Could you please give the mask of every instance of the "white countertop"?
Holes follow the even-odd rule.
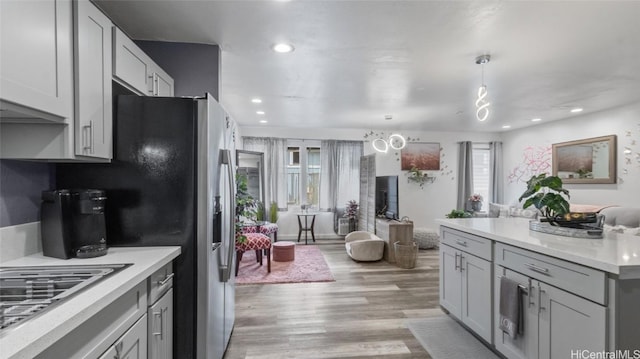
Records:
[[[63,260],[44,256],[40,253],[1,263],[3,267],[32,266],[127,264],[131,265],[105,278],[94,285],[83,290],[59,304],[54,308],[26,321],[8,329],[0,335],[0,358],[31,358],[50,346],[131,289],[166,264],[170,262],[180,254],[180,246],[165,246],[161,247],[109,247],[107,255],[95,258]]]
[[[640,278],[640,237],[610,232],[605,232],[604,239],[589,239],[568,237],[548,234],[529,230],[529,219],[519,218],[467,218],[465,219],[440,219],[436,220],[440,225],[463,231],[496,241],[576,263],[618,275],[620,279],[629,279]]]

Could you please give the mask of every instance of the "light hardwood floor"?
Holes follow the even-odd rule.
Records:
[[[235,327],[225,359],[256,358],[276,359],[289,358],[382,358],[389,359],[412,358],[431,358],[404,325],[405,319],[432,316],[442,313],[438,303],[438,250],[420,250],[416,267],[412,269],[402,269],[384,261],[369,263],[358,263],[351,260],[345,252],[343,240],[318,240],[318,244],[322,251],[336,281],[325,283],[313,283],[246,285],[236,286],[236,318]]]

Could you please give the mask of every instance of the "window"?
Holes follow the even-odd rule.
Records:
[[[319,141],[300,141],[290,140],[288,143],[287,180],[287,202],[291,205],[310,205],[319,209],[320,173],[321,175],[320,154],[320,148]]]
[[[489,144],[485,143],[474,143],[472,152],[473,158],[473,192],[482,195],[486,210],[489,200],[490,178],[490,153]]]

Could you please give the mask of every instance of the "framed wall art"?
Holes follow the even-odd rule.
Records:
[[[552,144],[552,155],[553,175],[561,178],[564,183],[582,183],[603,184],[616,182],[616,135],[598,137],[568,142]]]
[[[436,171],[440,169],[440,154],[441,148],[439,143],[430,143],[410,142],[401,151],[401,170],[409,170],[415,167],[420,170]]]

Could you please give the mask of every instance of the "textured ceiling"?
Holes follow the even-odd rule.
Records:
[[[640,101],[640,1],[564,1],[560,2],[516,1],[228,1],[95,1],[131,36],[136,39],[219,44],[222,50],[221,103],[242,126],[259,126],[258,120],[263,117],[269,121],[265,126],[461,131],[502,131],[502,125],[509,124],[513,129],[532,125],[531,118],[542,118],[542,123],[570,117],[569,109],[577,105],[589,113]],[[476,122],[474,104],[477,88],[481,83],[481,65],[475,64],[474,57],[487,53],[493,58],[484,68],[484,81],[488,88],[491,114],[485,123]],[[295,51],[289,54],[277,54],[270,50],[271,45],[281,41],[293,43]],[[260,106],[250,103],[251,97],[260,97],[264,101]],[[255,115],[258,109],[266,111],[264,116]],[[394,120],[386,121],[384,115],[392,115]]]

